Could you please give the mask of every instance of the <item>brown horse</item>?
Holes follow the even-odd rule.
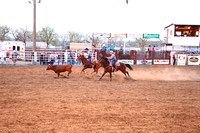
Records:
[[[85,72],[86,73],[85,69],[90,68],[92,68],[93,67],[94,71],[92,72],[96,72],[97,75],[98,71],[98,70],[101,66],[100,61],[98,60],[93,62],[94,66],[94,68],[92,65],[90,62],[91,61],[87,61],[89,60],[83,56],[85,55],[79,55],[76,60],[76,61],[80,61],[81,59],[81,61],[84,66],[84,68],[82,69],[80,74],[82,74],[82,72]]]
[[[113,68],[110,64],[110,63],[107,58],[103,57],[100,59],[100,62],[102,66],[103,68],[104,66],[104,72],[100,78],[98,79],[101,80],[104,75],[108,72],[110,73],[110,81],[112,81],[112,73],[113,71],[114,73]],[[119,62],[119,65],[116,66],[116,71],[120,70],[127,78],[127,74],[129,78],[130,76],[128,72],[127,70],[126,72],[126,67],[127,67],[131,70],[133,70],[131,66],[128,64],[126,64]]]

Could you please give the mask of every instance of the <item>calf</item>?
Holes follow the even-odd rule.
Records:
[[[46,70],[52,70],[56,73],[58,74],[58,79],[59,77],[61,72],[69,71],[68,72],[68,77],[69,75],[72,71],[71,68],[72,70],[72,65],[71,64],[67,64],[65,65],[49,65]]]

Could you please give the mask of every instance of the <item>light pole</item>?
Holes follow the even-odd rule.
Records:
[[[34,0],[33,3],[33,52],[37,51],[36,50],[36,0]]]

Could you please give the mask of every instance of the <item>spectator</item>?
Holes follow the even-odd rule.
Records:
[[[17,61],[17,58],[18,54],[16,50],[12,53],[12,60],[14,64],[15,65]]]
[[[156,53],[155,52],[156,49],[154,44],[154,47],[152,48],[153,54],[154,58]]]
[[[114,47],[112,43],[110,47],[109,46],[110,51],[113,51],[114,49]]]
[[[50,55],[50,64],[53,65],[55,61],[55,56],[52,52]]]
[[[66,64],[64,63],[65,61],[65,56],[63,52],[62,57],[62,64]]]
[[[176,53],[173,53],[173,65],[177,64],[176,63]]]
[[[151,45],[149,45],[147,54],[147,58],[151,57]]]
[[[6,53],[6,64],[9,64],[9,56],[10,54],[8,50]]]
[[[44,53],[41,53],[40,58],[40,65],[44,65]]]
[[[123,54],[123,45],[121,45],[120,48],[119,54]]]
[[[59,53],[57,58],[58,66],[61,61],[61,55]]]
[[[148,50],[149,51],[151,51],[151,45],[149,45]]]
[[[46,52],[44,56],[44,64],[47,65],[48,65],[48,53]]]

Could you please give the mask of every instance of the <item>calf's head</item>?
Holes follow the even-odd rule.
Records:
[[[46,70],[51,70],[52,68],[51,64],[50,66],[49,64]]]

